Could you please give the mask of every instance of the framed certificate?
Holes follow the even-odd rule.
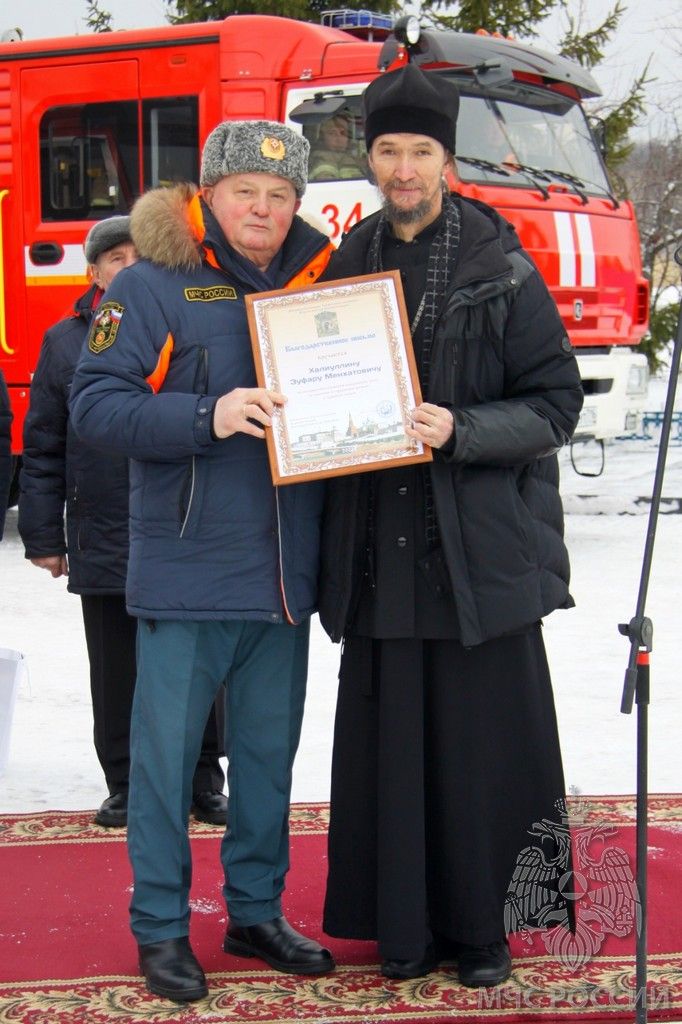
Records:
[[[412,409],[422,401],[399,272],[389,271],[304,288],[251,294],[245,300],[259,386],[283,393],[289,401],[276,411],[266,437],[273,482],[277,485],[429,461],[433,458],[431,449],[405,434]]]

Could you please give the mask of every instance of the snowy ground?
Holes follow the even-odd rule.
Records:
[[[650,496],[658,453],[654,441],[619,441],[609,447],[604,474],[596,479],[579,478],[570,467],[568,452],[562,453],[562,487],[566,510],[566,531],[572,562],[575,610],[554,613],[545,623],[568,784],[587,794],[635,792],[635,713],[626,717],[619,710],[630,645],[616,627],[634,616],[648,521],[648,503],[636,500]],[[18,695],[12,728],[8,767],[0,780],[0,812],[25,812],[40,809],[80,809],[96,807],[107,794],[92,745],[87,665],[78,598],[65,592],[65,585],[25,561],[16,529],[16,509],[9,512],[5,538],[0,548],[0,646],[22,650],[29,673]],[[682,760],[679,747],[682,729],[680,609],[682,576],[682,442],[671,441],[666,468],[662,509],[657,526],[653,568],[645,610],[655,623],[651,678],[649,789],[656,792],[682,792]],[[339,648],[328,641],[314,620],[308,703],[292,798],[297,801],[328,800],[330,751]],[[663,384],[652,391],[651,408],[663,408]]]

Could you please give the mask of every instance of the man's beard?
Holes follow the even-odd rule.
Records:
[[[433,197],[423,197],[417,205],[411,208],[403,208],[396,205],[386,193],[381,193],[384,211],[389,222],[397,224],[406,225],[417,223],[424,219],[432,212],[434,204]]]

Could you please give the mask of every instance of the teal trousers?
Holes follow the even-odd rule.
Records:
[[[220,850],[225,879],[224,894],[230,919],[243,927],[278,917],[289,861],[288,819],[293,762],[300,737],[307,675],[309,620],[297,626],[248,621],[140,621],[138,631],[138,671],[131,722],[131,760],[128,814],[128,850],[135,882],[130,907],[132,931],[140,945],[189,934],[189,897],[192,870],[188,826],[194,768],[199,754],[206,720],[220,686],[225,688],[225,750],[228,760],[228,824]]]

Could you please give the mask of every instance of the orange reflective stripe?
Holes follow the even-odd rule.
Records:
[[[331,243],[328,243],[304,268],[286,283],[286,289],[293,289],[313,284],[321,275],[325,269],[335,248]]]
[[[219,264],[213,250],[203,246],[204,257],[207,263],[214,268],[218,270],[222,269]]]
[[[200,201],[201,195],[200,191],[193,196],[188,205],[188,218],[192,232],[198,241],[202,243],[205,236],[205,225]],[[212,250],[202,244],[202,248],[205,260],[211,266],[216,269],[221,270],[220,266]]]
[[[285,617],[289,624],[296,625],[298,624],[291,614],[287,604],[283,576],[280,571],[280,589],[283,607],[284,609]]]
[[[200,200],[201,196],[201,192],[197,192],[189,202],[187,208],[187,213],[190,226],[193,234],[200,243],[205,235],[205,228]]]
[[[156,395],[162,386],[165,380],[174,346],[174,340],[170,332],[160,353],[155,369],[146,379],[152,390]]]

